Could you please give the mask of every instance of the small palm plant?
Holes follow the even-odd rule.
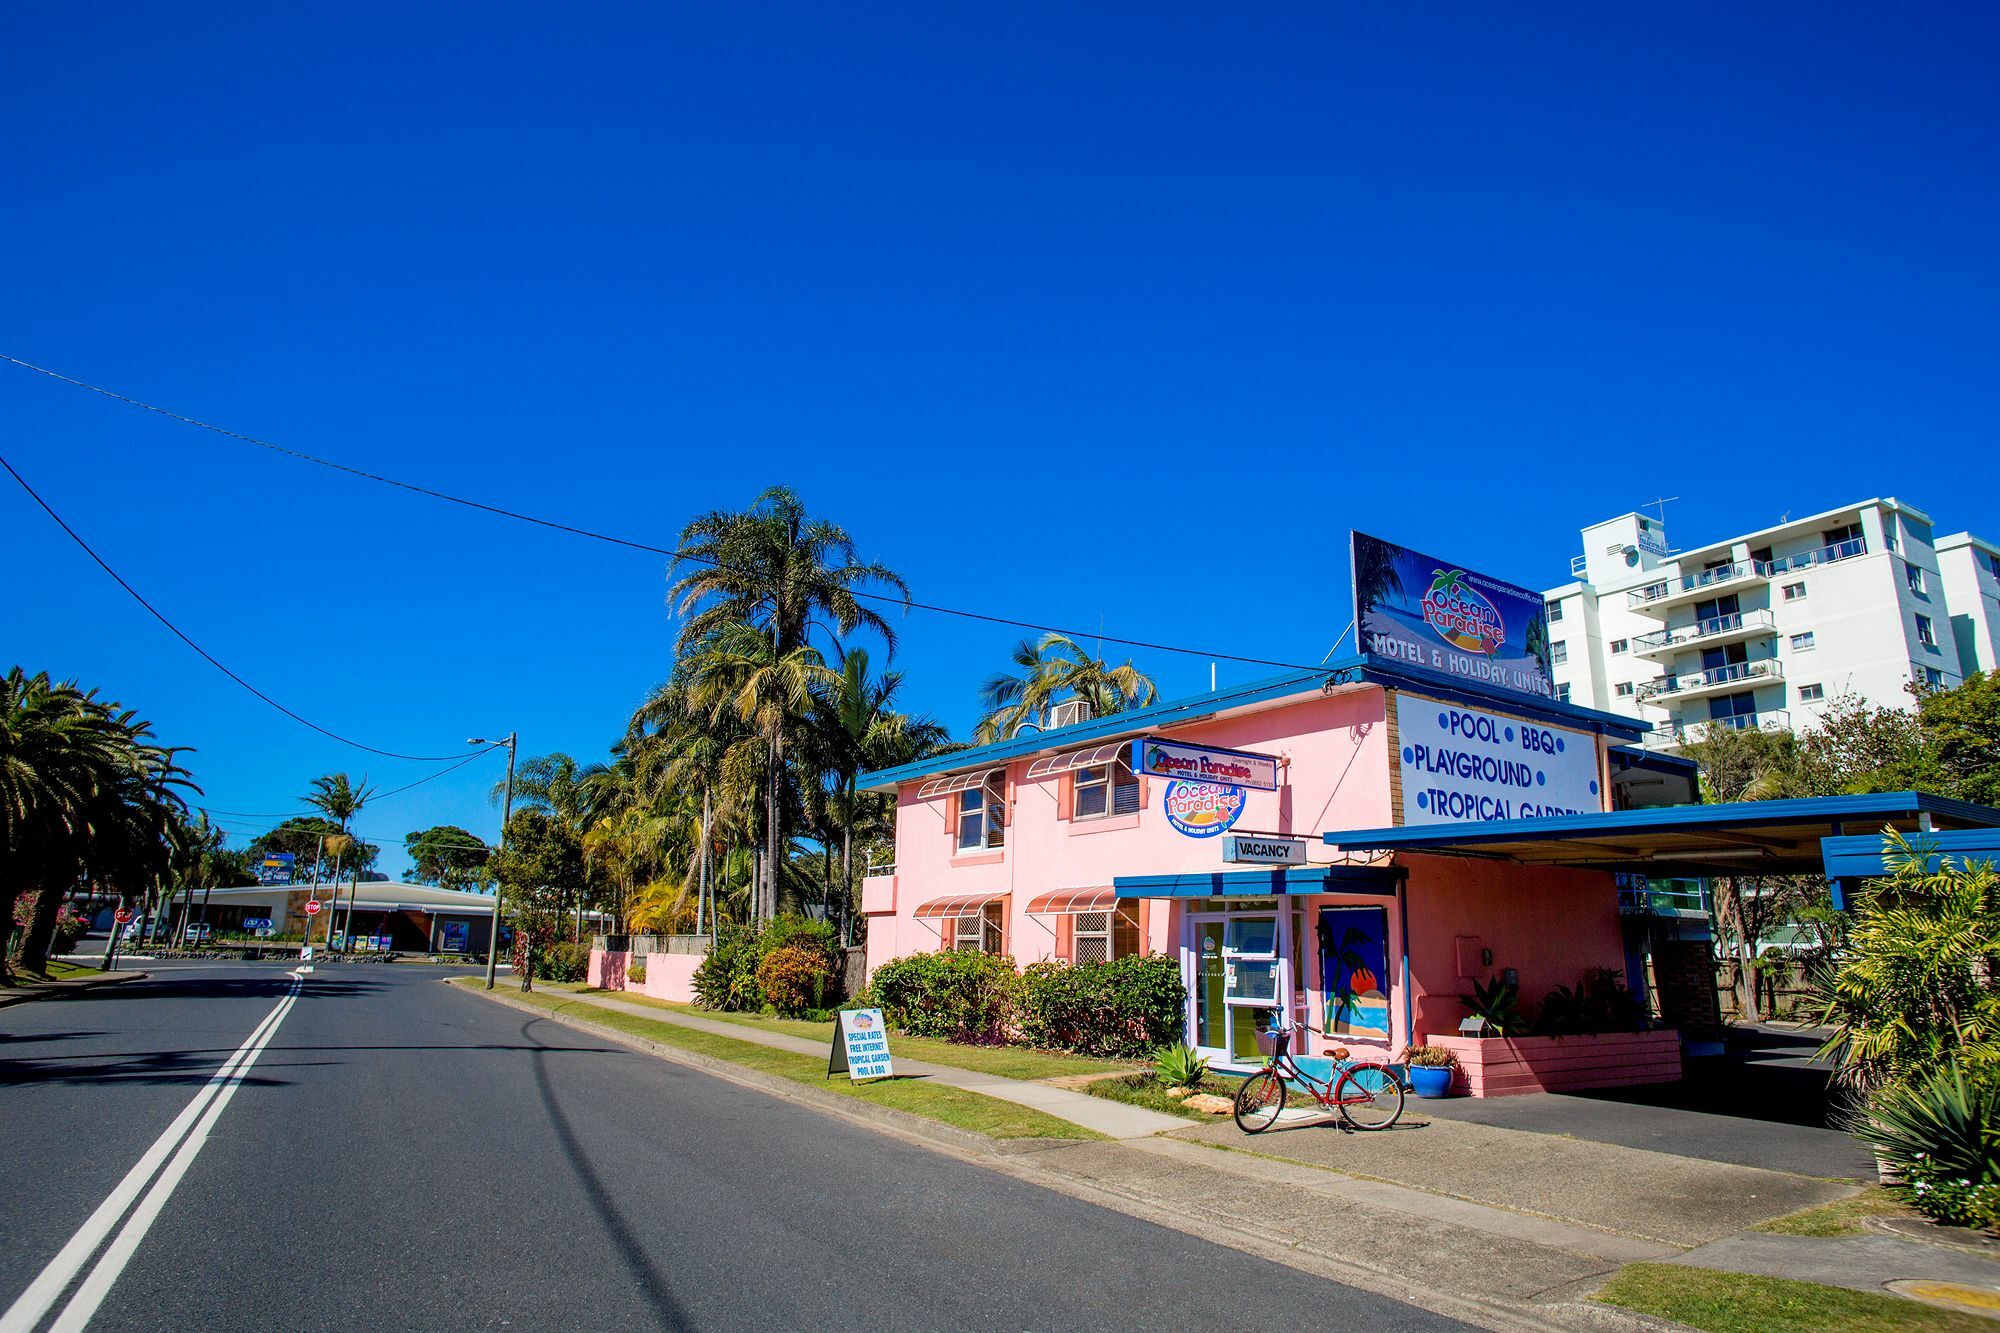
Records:
[[[1194,1089],[1199,1087],[1208,1070],[1208,1061],[1183,1042],[1159,1049],[1155,1056],[1156,1073],[1161,1083],[1170,1088]]]

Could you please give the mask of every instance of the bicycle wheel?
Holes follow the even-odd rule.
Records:
[[[1286,1102],[1285,1088],[1282,1080],[1270,1070],[1266,1069],[1250,1076],[1238,1090],[1233,1107],[1235,1121],[1243,1132],[1253,1134],[1263,1131],[1275,1123]]]
[[[1362,1063],[1348,1066],[1343,1072],[1334,1092],[1342,1115],[1357,1130],[1386,1130],[1397,1122],[1404,1110],[1404,1090],[1394,1072],[1381,1064]]]

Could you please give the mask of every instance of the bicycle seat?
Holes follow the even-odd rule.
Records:
[[[1333,1047],[1329,1054],[1335,1060],[1345,1060],[1350,1058],[1351,1053],[1348,1048],[1342,1047]]]

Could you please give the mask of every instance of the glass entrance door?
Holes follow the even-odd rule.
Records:
[[[1217,1064],[1254,1065],[1263,1060],[1256,1043],[1256,1011],[1277,1008],[1289,989],[1281,917],[1277,912],[1239,915],[1191,917],[1193,964],[1193,1036],[1191,1044]]]

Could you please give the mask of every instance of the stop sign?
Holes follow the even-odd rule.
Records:
[[[322,904],[319,900],[313,899],[309,899],[307,903],[303,905],[303,909],[309,916],[317,914],[322,909]]]
[[[123,924],[127,923],[132,919],[133,913],[129,908],[119,907],[114,913],[114,920],[119,924]]]

